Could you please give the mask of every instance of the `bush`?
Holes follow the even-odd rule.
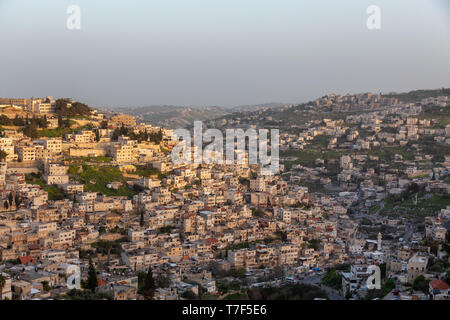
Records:
[[[337,290],[340,290],[342,286],[342,277],[341,275],[337,273],[336,269],[332,269],[326,273],[322,280],[322,284],[323,284],[329,287],[333,288]]]
[[[197,295],[192,292],[192,290],[186,290],[186,292],[185,290],[181,296],[186,299],[189,300],[197,300]]]
[[[428,292],[429,285],[428,284],[429,282],[422,274],[414,279],[412,286],[413,289],[417,291]]]

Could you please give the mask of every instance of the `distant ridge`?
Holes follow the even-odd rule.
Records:
[[[398,93],[394,92],[386,94],[383,94],[383,96],[391,98],[396,98],[404,102],[413,102],[418,100],[440,96],[445,95],[450,95],[450,88],[443,88],[439,89],[424,89],[409,91],[410,92]]]
[[[199,107],[195,106],[156,105],[149,106],[123,107],[110,108],[109,111],[113,111],[132,115],[137,117],[137,119],[154,125],[167,127],[170,128],[176,128],[187,127],[193,124],[194,121],[204,121],[222,117],[235,112],[248,112],[270,108],[278,108],[284,105],[281,103],[262,103],[264,104],[250,105],[245,105],[232,107],[210,106]]]

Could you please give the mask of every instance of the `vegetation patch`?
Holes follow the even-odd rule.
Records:
[[[117,167],[106,166],[98,167],[87,165],[82,165],[82,171],[75,173],[74,166],[69,172],[74,175],[74,178],[85,185],[85,191],[98,192],[108,196],[122,196],[131,197],[138,193],[137,191],[129,187],[126,179]],[[122,182],[122,186],[117,189],[111,189],[106,186],[108,184],[115,181]]]

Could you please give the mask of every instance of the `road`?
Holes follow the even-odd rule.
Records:
[[[392,291],[388,293],[385,297],[382,298],[382,300],[391,300],[398,299],[398,297],[394,295],[394,290],[392,290]]]
[[[379,217],[379,213],[383,210],[385,206],[385,202],[383,201],[380,202],[380,207],[375,214],[377,217],[377,218]]]

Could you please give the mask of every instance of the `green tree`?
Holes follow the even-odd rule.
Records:
[[[196,300],[197,298],[197,296],[192,290],[188,289],[183,292],[182,297],[188,300]]]
[[[317,250],[319,249],[320,241],[319,239],[312,239],[308,241],[308,247],[310,248],[314,248],[312,249]]]
[[[167,270],[166,275],[161,274],[157,277],[155,281],[156,283],[156,287],[159,288],[166,288],[170,287],[171,283],[170,274],[169,270]]]
[[[49,127],[48,126],[48,122],[47,117],[48,116],[44,115],[42,123],[42,127],[45,128]]]
[[[58,115],[58,127],[62,128],[63,126],[63,119],[61,115]]]
[[[13,123],[11,119],[10,119],[5,115],[0,115],[0,124],[3,125],[11,125]]]
[[[0,161],[5,161],[7,156],[7,153],[5,151],[1,150],[0,151]]]
[[[38,136],[36,121],[35,122],[33,118],[28,126],[27,125],[23,131],[24,135],[31,138],[37,138]]]
[[[23,118],[20,118],[17,114],[13,121],[13,124],[16,126],[24,126],[25,122],[24,122]]]
[[[330,269],[325,275],[322,280],[322,283],[327,286],[338,290],[341,289],[342,285],[342,277],[338,272],[337,274],[336,269]]]
[[[89,260],[89,264],[88,279],[86,287],[92,291],[93,292],[94,292],[98,285],[97,272],[93,264],[93,262],[91,258]]]
[[[429,282],[422,274],[414,279],[413,284],[412,286],[414,290],[419,290],[425,292],[429,291],[428,290],[428,282]]]
[[[89,106],[80,102],[75,102],[71,103],[69,99],[58,99],[55,103],[55,111],[58,115],[66,117],[82,116],[86,116],[90,114],[91,110]]]
[[[13,201],[13,197],[12,193],[9,193],[8,198],[9,205],[11,206],[11,205]]]
[[[108,241],[106,246],[107,252],[107,265],[109,265],[110,259],[110,257],[111,251],[115,244],[113,241]]]
[[[17,207],[22,203],[22,199],[18,196],[16,194],[15,198],[15,202]]]
[[[51,288],[48,282],[49,281],[42,281],[41,283],[43,286],[44,291],[48,292],[49,290],[50,292]]]
[[[154,295],[156,286],[155,283],[153,276],[153,273],[151,267],[149,267],[144,283],[142,290],[143,295],[148,299],[152,299]]]
[[[106,229],[104,226],[100,226],[99,229],[99,234],[103,234],[106,233],[107,230]]]
[[[140,226],[143,227],[145,222],[144,221],[144,212],[142,209],[140,212]]]

